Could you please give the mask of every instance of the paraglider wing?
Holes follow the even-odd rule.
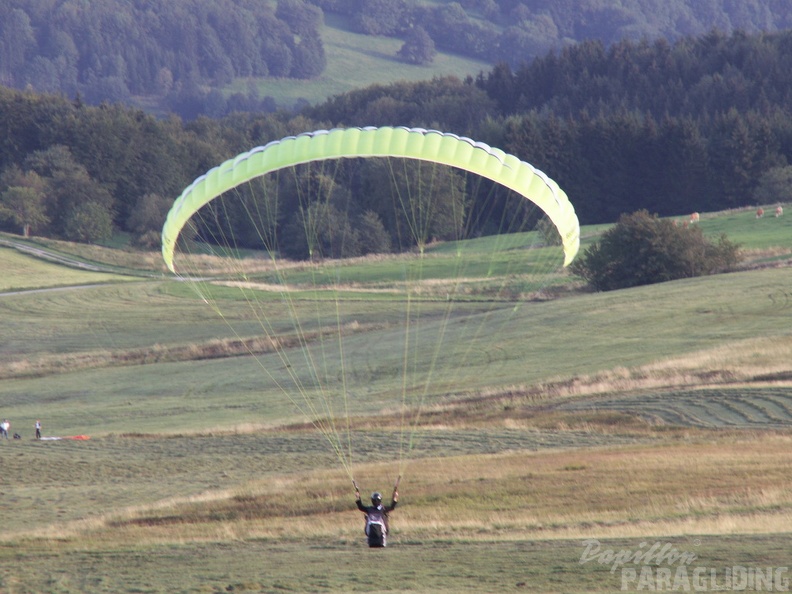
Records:
[[[500,150],[464,137],[432,130],[398,127],[368,127],[316,131],[282,139],[243,153],[225,162],[196,179],[176,200],[168,215],[162,231],[162,254],[167,267],[175,273],[173,260],[176,241],[184,225],[198,210],[217,196],[255,178],[280,169],[314,161],[344,158],[377,157],[407,158],[433,162],[457,168],[485,177],[514,191],[538,205],[556,226],[562,239],[565,267],[573,260],[579,248],[579,224],[573,208],[566,195],[555,182],[529,164]]]

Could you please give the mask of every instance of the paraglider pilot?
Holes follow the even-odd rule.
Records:
[[[355,489],[356,503],[358,509],[366,515],[365,528],[369,547],[376,548],[385,547],[387,543],[388,525],[388,514],[395,509],[398,502],[398,480],[394,487],[391,504],[388,506],[383,506],[382,501],[382,495],[378,492],[373,493],[371,497],[371,506],[363,505],[357,484],[353,481]]]

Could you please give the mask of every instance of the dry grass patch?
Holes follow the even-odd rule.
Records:
[[[318,262],[302,261],[297,261],[281,258],[275,259],[264,252],[252,256],[241,258],[231,258],[226,255],[217,255],[193,253],[178,251],[174,259],[176,269],[182,272],[197,275],[207,275],[230,276],[265,274],[280,271],[287,271],[291,274],[327,268],[327,261]],[[357,265],[415,258],[414,254],[370,254],[370,255],[340,260],[332,260],[332,267],[351,267]]]
[[[749,381],[770,376],[788,374],[792,380],[792,335],[772,338],[756,338],[728,343],[718,347],[678,357],[668,359],[641,368],[646,375],[656,375],[662,377],[689,377],[700,379],[692,385],[701,385],[703,381],[716,382],[719,377],[730,377],[735,381]]]
[[[729,436],[662,445],[539,452],[517,452],[412,461],[401,486],[402,501],[394,516],[394,538],[408,541],[417,539],[500,540],[636,537],[651,535],[769,533],[792,531],[792,436],[785,434],[733,434]],[[254,481],[226,491],[129,510],[104,518],[102,526],[85,526],[92,538],[140,542],[168,542],[258,538],[279,539],[352,539],[360,537],[360,519],[355,511],[350,483],[337,472],[321,471]],[[393,479],[393,465],[369,465],[356,470],[364,488],[388,491]]]
[[[787,245],[767,248],[743,248],[739,251],[743,257],[743,261],[736,267],[740,270],[754,270],[764,268],[776,268],[792,266],[792,251]]]
[[[325,328],[317,331],[303,332],[299,335],[261,336],[212,339],[208,341],[183,345],[164,345],[158,344],[147,347],[128,349],[106,349],[64,354],[47,354],[23,359],[0,362],[0,379],[41,377],[56,373],[62,373],[80,370],[172,362],[180,362],[266,354],[312,342],[326,336],[337,336],[382,329],[386,324],[365,324],[351,322],[341,327]]]
[[[517,418],[536,415],[537,409],[532,408],[525,412],[526,408],[564,399],[615,394],[626,394],[649,390],[680,388],[691,389],[709,386],[772,385],[792,386],[792,335],[772,338],[757,338],[733,342],[717,347],[632,368],[619,367],[593,374],[553,379],[531,385],[518,385],[498,387],[480,391],[474,395],[452,403],[441,404],[428,408],[424,416],[428,420],[434,417],[452,419],[456,416],[469,420],[473,418],[490,416]],[[622,417],[615,420],[632,425],[637,421]]]
[[[146,251],[140,250],[108,248],[90,244],[74,243],[45,238],[36,237],[34,241],[48,248],[79,257],[85,260],[117,267],[153,271],[166,271],[160,251]]]

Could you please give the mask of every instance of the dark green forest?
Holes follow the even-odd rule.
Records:
[[[273,111],[278,107],[271,96],[261,96],[257,82],[281,78],[314,79],[324,72],[328,63],[321,35],[325,14],[334,14],[351,30],[374,37],[391,37],[406,40],[396,57],[412,64],[429,63],[438,50],[516,69],[551,50],[559,51],[586,40],[598,40],[607,48],[624,40],[673,41],[714,31],[755,33],[780,31],[792,27],[792,14],[786,0],[497,0],[430,1],[426,0],[103,0],[97,3],[80,0],[0,0],[0,84],[8,87],[62,94],[95,105],[104,101],[140,105],[161,113],[175,113],[188,120],[207,113],[215,117],[237,111]],[[249,80],[247,91],[228,93],[229,84],[244,78]]]
[[[78,0],[5,0],[0,3],[0,84],[21,89],[29,87],[42,92],[57,92],[69,97],[79,95],[88,103],[97,104],[103,101],[128,103],[135,96],[157,97],[170,111],[190,113],[195,102],[205,94],[204,87],[220,88],[238,77],[287,77],[305,79],[319,75],[327,65],[319,30],[323,20],[322,9],[299,0],[280,0],[274,9],[270,3],[253,0],[153,0],[85,2]],[[235,97],[236,106],[263,108],[268,105],[254,97]]]
[[[453,78],[371,87],[340,95],[300,113],[237,113],[221,119],[199,118],[185,122],[174,116],[163,120],[117,103],[91,107],[78,99],[0,88],[0,213],[4,230],[95,242],[116,231],[128,232],[142,244],[155,245],[164,215],[174,198],[195,177],[239,152],[293,134],[330,127],[393,125],[434,128],[473,138],[508,151],[547,173],[567,192],[584,224],[614,222],[621,214],[642,209],[664,216],[789,200],[792,151],[792,67],[792,32],[750,35],[740,32],[729,35],[714,33],[675,42],[623,41],[606,48],[601,42],[588,42],[568,47],[514,70],[505,63],[464,82]],[[395,237],[395,223],[377,209],[377,166],[349,162],[349,179],[364,180],[340,187],[337,227],[376,228],[381,235]],[[299,217],[297,202],[286,200],[281,205],[279,233]],[[485,187],[468,189],[471,208],[476,206],[476,191],[489,192]],[[465,182],[449,177],[448,187]],[[486,231],[486,221],[474,232]]]
[[[597,39],[608,45],[624,40],[659,39],[674,40],[715,30],[721,31],[770,32],[792,27],[792,14],[785,0],[741,0],[737,2],[718,0],[466,0],[430,3],[413,0],[309,0],[327,12],[335,12],[349,16],[358,31],[366,34],[403,37],[414,27],[419,25],[428,32],[437,47],[494,63],[504,61],[514,67],[548,51],[586,40]]]

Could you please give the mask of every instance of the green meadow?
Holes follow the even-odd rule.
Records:
[[[22,239],[9,236],[0,251],[0,414],[22,438],[0,441],[0,591],[12,593],[143,592],[604,592],[671,589],[665,570],[687,572],[690,590],[740,589],[725,581],[732,567],[752,568],[743,590],[768,590],[767,571],[788,567],[792,512],[792,228],[785,217],[756,219],[752,210],[702,214],[700,225],[712,238],[724,233],[744,246],[746,260],[737,272],[606,293],[587,293],[563,270],[535,285],[516,273],[510,258],[523,258],[527,269],[545,254],[518,238],[503,260],[486,259],[487,240],[430,246],[423,274],[432,278],[418,303],[428,322],[411,337],[419,346],[441,332],[448,347],[441,352],[418,348],[408,363],[426,383],[406,429],[402,412],[405,333],[396,259],[359,259],[346,264],[333,297],[294,290],[288,308],[309,320],[301,337],[321,343],[331,320],[344,335],[344,348],[323,348],[323,374],[342,377],[349,399],[347,412],[334,411],[349,466],[364,493],[390,490],[397,475],[403,476],[388,549],[367,549],[349,475],[329,442],[325,424],[313,428],[296,395],[277,387],[294,378],[310,387],[310,372],[291,364],[299,354],[282,301],[266,290],[272,274],[251,257],[249,276],[278,343],[266,343],[246,301],[224,284],[208,283],[199,295],[190,283],[164,274],[157,255],[39,241],[49,259],[14,248]],[[656,544],[684,555],[641,564],[634,556]],[[449,317],[447,285],[455,277],[465,289]],[[89,437],[35,441],[33,425],[39,418],[48,437]],[[608,551],[631,552],[633,560],[616,566]],[[62,264],[62,256],[92,265],[92,270]],[[602,228],[583,229],[589,242]],[[653,581],[637,581],[646,566]],[[694,584],[693,568],[707,568]]]
[[[484,62],[445,52],[439,51],[431,64],[418,66],[409,64],[399,59],[397,53],[403,44],[403,40],[394,38],[364,35],[354,31],[346,18],[326,12],[321,33],[327,60],[327,68],[318,78],[307,80],[269,78],[265,79],[238,79],[228,86],[227,91],[247,93],[252,84],[256,86],[260,95],[273,97],[279,106],[289,108],[299,100],[307,101],[312,104],[318,104],[331,97],[375,84],[389,84],[401,81],[419,81],[430,80],[434,77],[454,76],[460,79],[487,71],[492,66]]]

